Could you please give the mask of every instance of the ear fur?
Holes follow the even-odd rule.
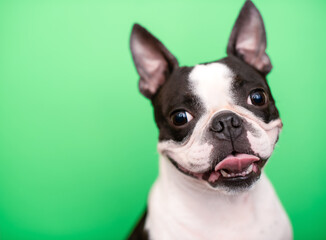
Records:
[[[139,84],[139,89],[142,94],[146,97],[150,99],[155,95],[158,90],[164,83],[173,70],[178,67],[178,62],[176,58],[170,53],[164,45],[144,28],[138,24],[135,24],[133,27],[130,39],[130,46],[134,62],[138,73],[140,77]]]
[[[227,49],[227,53],[238,57],[247,63],[255,68],[260,72],[265,75],[271,71],[272,67],[270,60],[268,56],[265,51],[267,43],[266,40],[266,35],[263,20],[260,13],[253,3],[249,0],[245,2],[245,3],[241,10],[239,15],[233,28],[229,41]]]

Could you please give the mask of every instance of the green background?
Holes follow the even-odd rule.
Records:
[[[0,0],[0,240],[43,239],[124,239],[145,207],[148,192],[157,175],[157,162],[156,143],[158,135],[149,101],[140,95],[137,88],[138,77],[132,62],[128,44],[132,24],[139,21],[161,40],[177,57],[181,65],[188,65],[215,60],[225,56],[228,37],[240,9],[244,1],[191,0],[175,1],[102,1],[98,0],[80,1],[8,1]],[[274,154],[266,168],[267,173],[274,185],[293,223],[295,239],[326,239],[326,207],[325,108],[326,4],[324,0],[269,1],[255,0],[263,16],[268,34],[268,51],[274,67],[268,79],[284,123],[284,128]]]

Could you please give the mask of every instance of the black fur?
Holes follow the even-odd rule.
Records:
[[[254,115],[258,116],[263,119],[264,122],[267,123],[280,117],[277,109],[265,76],[251,66],[247,64],[234,56],[230,56],[219,61],[220,62],[226,64],[232,71],[236,75],[232,85],[233,96],[235,97],[237,104],[245,108],[254,113]],[[264,90],[268,97],[268,102],[267,106],[259,107],[247,104],[247,99],[251,91],[258,88],[260,88]]]
[[[155,120],[160,131],[159,139],[160,141],[167,140],[171,139],[178,142],[182,141],[191,134],[200,116],[204,110],[197,96],[191,91],[188,80],[189,74],[193,68],[191,67],[182,67],[176,69],[167,80],[165,84],[160,88],[157,94],[153,97],[152,102],[154,108]],[[194,119],[184,126],[177,127],[172,124],[171,115],[175,111],[181,109],[185,110],[193,115]]]
[[[130,235],[127,239],[130,240],[148,240],[148,234],[144,227],[145,227],[145,222],[147,214],[147,210],[146,209],[141,218]]]

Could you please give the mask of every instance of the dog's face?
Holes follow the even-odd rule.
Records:
[[[265,52],[266,46],[266,38],[264,25],[260,14],[251,1],[247,1],[243,7],[232,31],[227,50],[228,57],[214,62],[197,65],[193,67],[179,67],[176,58],[152,35],[139,25],[134,26],[131,37],[131,49],[136,67],[140,77],[139,87],[144,96],[151,99],[154,109],[156,122],[160,132],[158,148],[160,153],[172,162],[179,171],[197,179],[210,187],[231,190],[247,189],[260,177],[261,170],[272,153],[282,127],[282,123],[265,77],[272,68],[269,58]]]

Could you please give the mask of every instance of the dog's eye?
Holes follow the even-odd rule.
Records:
[[[257,106],[263,106],[267,101],[267,96],[263,89],[256,89],[252,91],[251,92],[249,96],[247,101],[248,103],[249,104]]]
[[[181,126],[187,123],[188,122],[190,122],[193,118],[193,116],[189,113],[186,111],[177,111],[173,113],[171,117],[172,121],[175,126]]]

